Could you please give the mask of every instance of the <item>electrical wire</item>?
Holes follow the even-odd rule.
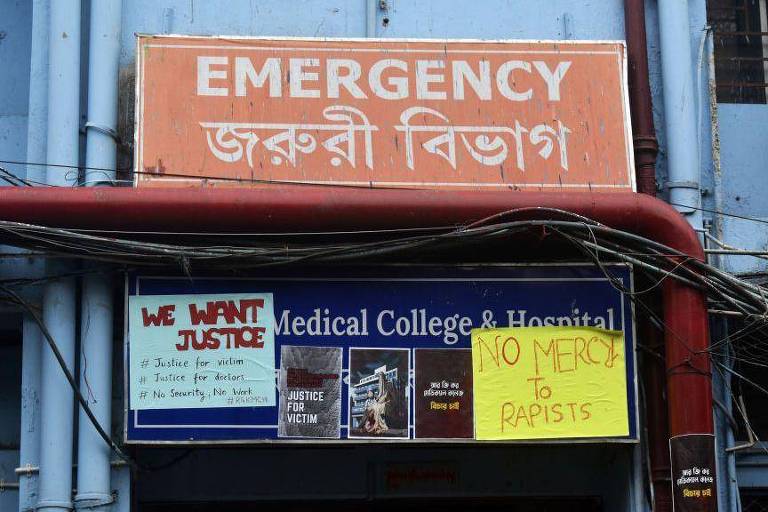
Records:
[[[38,326],[74,393],[77,400],[88,418],[99,435],[115,454],[133,467],[136,467],[136,462],[118,446],[100,424],[90,407],[87,400],[83,395],[72,373],[69,369],[56,343],[47,327],[37,311],[32,305],[13,290],[4,285],[0,285],[0,292],[6,295],[7,299],[19,306],[29,314]]]
[[[548,227],[571,242],[583,245],[590,253],[603,252],[661,276],[648,292],[660,285],[666,279],[676,279],[688,285],[702,288],[718,300],[724,301],[737,312],[759,318],[766,314],[765,294],[759,288],[683,255],[673,249],[627,233],[618,232],[607,227],[580,221],[532,220],[489,223],[516,212],[507,212],[472,224],[441,233],[403,237],[388,237],[373,242],[326,245],[306,244],[263,244],[255,246],[220,245],[212,246],[179,245],[144,242],[137,240],[78,233],[74,231],[15,223],[0,222],[0,230],[19,237],[21,241],[39,249],[55,250],[57,258],[65,254],[87,258],[138,264],[182,264],[186,267],[195,262],[241,268],[293,264],[303,262],[336,262],[363,259],[401,252],[429,249],[433,250],[453,244],[464,245],[508,237],[521,230],[537,226]],[[629,238],[620,244],[616,237]],[[638,244],[642,244],[643,250],[638,250]],[[528,208],[520,213],[530,213]]]
[[[361,188],[365,189],[376,188],[395,188],[399,189],[403,187],[391,187],[375,184],[363,185],[332,183],[322,183],[294,180],[271,180],[251,178],[241,178],[164,172],[162,176],[184,179],[194,179],[204,181],[220,181],[247,184],[270,184],[308,186],[322,186],[336,188]],[[0,159],[0,163],[5,164],[46,167],[50,168],[61,169],[110,172],[122,172],[134,175],[141,175],[158,176],[155,172],[137,170],[132,167],[119,167],[111,168],[53,163],[32,162],[28,161]],[[696,206],[670,202],[671,205],[753,222],[768,224],[768,219],[764,219]],[[54,186],[49,184],[23,179],[1,167],[4,174],[8,174],[14,179],[23,181],[28,185]],[[411,187],[417,190],[421,187]]]
[[[186,458],[194,452],[194,448],[186,450],[178,456],[157,465],[150,465],[140,464],[132,457],[123,451],[102,427],[89,405],[73,375],[69,369],[58,346],[44,322],[35,308],[17,293],[3,284],[0,284],[0,293],[4,294],[6,300],[20,307],[29,314],[38,326],[44,338],[49,346],[77,400],[96,431],[101,438],[119,458],[123,460],[133,469],[150,472],[162,470],[176,464]]]
[[[610,228],[585,217],[561,210],[545,208],[522,208],[503,212],[460,226],[419,228],[415,230],[331,231],[326,233],[334,236],[317,238],[315,233],[258,233],[215,234],[217,244],[210,244],[206,237],[210,233],[198,233],[190,240],[185,233],[78,230],[5,221],[0,221],[0,241],[56,258],[69,257],[143,267],[149,265],[179,265],[187,275],[192,275],[198,265],[209,269],[224,268],[228,270],[312,263],[331,264],[345,262],[375,261],[383,256],[440,254],[453,247],[467,248],[505,240],[524,232],[554,237],[575,247],[598,267],[613,286],[644,311],[657,327],[665,329],[668,338],[682,345],[694,356],[704,354],[712,359],[732,350],[734,360],[761,367],[768,366],[768,349],[758,337],[768,332],[768,293],[765,288],[730,274],[665,245],[632,233]],[[675,280],[686,286],[695,287],[707,295],[710,309],[744,318],[744,325],[721,340],[714,340],[706,350],[694,350],[689,340],[669,328],[644,299],[669,280]],[[638,270],[654,277],[649,285],[641,290],[631,290],[606,268],[607,261],[631,262]],[[0,282],[0,290],[13,299],[9,286],[23,283],[18,282]],[[702,372],[689,363],[688,371]],[[768,394],[768,389],[757,384],[759,391]],[[744,379],[746,385],[756,384],[750,379]],[[184,239],[185,243],[173,243],[174,239]]]
[[[723,216],[765,224],[768,224],[768,219],[761,218],[731,213],[720,210],[713,209],[678,203],[671,202],[668,204],[675,206],[691,209]]]
[[[244,184],[268,184],[307,186],[317,186],[335,188],[369,189],[374,188],[384,189],[395,188],[403,188],[376,184],[363,185],[344,183],[321,182],[294,180],[279,180],[248,178],[228,177],[167,172],[163,172],[161,176],[189,180],[189,179],[216,182],[226,182]],[[81,165],[76,165],[20,161],[0,159],[0,163],[8,164],[44,167],[71,171],[75,170],[113,172],[124,172],[136,176],[159,176],[158,172],[141,171],[130,168],[121,168],[117,167],[114,169]],[[72,187],[79,187],[77,176],[71,176]],[[34,182],[39,185],[56,186],[42,183]]]
[[[733,360],[768,368],[768,349],[757,335],[763,334],[768,322],[768,302],[763,288],[721,271],[673,250],[629,234],[615,232],[588,219],[561,211],[531,208],[504,212],[457,229],[449,226],[393,230],[331,232],[321,233],[164,233],[132,231],[78,230],[58,230],[41,226],[2,224],[0,230],[13,241],[37,252],[30,255],[52,258],[73,257],[127,265],[157,265],[178,264],[189,274],[191,264],[223,265],[229,268],[251,268],[312,262],[326,263],[362,260],[411,251],[435,250],[452,245],[466,246],[505,238],[531,228],[548,229],[579,249],[609,278],[609,282],[635,304],[644,309],[657,327],[670,329],[641,298],[671,278],[708,294],[713,313],[743,317],[744,325],[730,335],[711,343],[708,352],[710,356],[722,355],[733,349]],[[0,290],[32,315],[52,349],[80,403],[99,434],[120,457],[137,466],[109,437],[99,425],[57,349],[55,342],[36,312],[8,287],[42,282],[65,276],[46,276],[38,279],[0,280]],[[651,285],[642,290],[632,291],[612,276],[600,257],[627,262],[655,277]],[[355,188],[374,188],[370,186],[331,184],[163,173],[166,177],[252,184],[304,185]],[[269,244],[260,240],[312,238],[328,236],[371,236],[384,238],[371,242],[324,244]],[[248,239],[249,244],[214,245],[155,243],[141,237],[179,237]],[[63,169],[127,173],[131,176],[157,174],[128,168],[106,168],[1,160],[0,163]],[[761,251],[746,251],[729,246],[705,232],[705,236],[724,249],[707,250],[710,254],[742,255],[768,259],[768,253]],[[726,372],[768,396],[768,389],[711,357],[716,370],[722,374]],[[676,206],[768,225],[768,220],[701,207],[672,203]],[[23,179],[0,166],[0,178],[13,186],[50,186],[44,183]],[[501,221],[524,213],[559,215],[567,221]],[[152,470],[160,469],[175,464],[193,452],[189,450]],[[754,432],[738,402],[734,400],[749,430]],[[687,340],[672,332],[673,337],[687,346]],[[5,254],[1,257],[16,257],[20,255]],[[736,398],[729,384],[728,393]],[[699,48],[699,65],[703,51]]]

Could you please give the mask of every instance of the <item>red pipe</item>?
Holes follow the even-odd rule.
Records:
[[[655,134],[649,78],[644,0],[625,0],[625,28],[627,47],[629,97],[632,121],[637,187],[638,192],[655,195],[656,191],[655,176],[656,157],[658,152],[658,144]]]
[[[703,250],[695,233],[675,210],[663,202],[645,195],[627,192],[601,193],[412,190],[398,189],[362,189],[297,186],[290,188],[237,189],[229,188],[140,189],[95,187],[69,189],[33,187],[22,188],[0,187],[0,219],[74,228],[180,231],[237,232],[257,229],[263,231],[394,228],[461,224],[506,210],[524,207],[554,207],[587,216],[614,227],[645,235],[697,258],[703,258]]]
[[[636,172],[637,192],[656,196],[655,171],[658,146],[655,134],[648,67],[647,43],[644,0],[625,0],[625,26],[628,60],[628,76]],[[669,431],[665,383],[664,362],[651,357],[645,357],[643,367],[646,395],[646,421],[648,425],[649,454],[654,495],[653,511],[666,512],[672,510],[672,493],[669,448]],[[638,322],[643,342],[664,354],[659,338],[659,332],[651,323],[647,314],[639,314]]]
[[[654,499],[653,508],[654,512],[666,512],[672,510],[672,493],[669,445],[668,416],[666,404],[666,365],[663,358],[664,348],[659,331],[649,320],[646,315],[641,315],[638,319],[638,337],[652,352],[643,356],[642,375],[644,382],[648,450]],[[652,354],[659,354],[659,358]]]
[[[164,189],[86,188],[63,190],[59,188],[0,188],[0,219],[69,228],[210,232],[260,231],[265,232],[343,230],[460,225],[507,210],[525,207],[548,207],[561,209],[586,216],[610,226],[649,237],[701,260],[704,254],[696,234],[678,212],[664,202],[643,194],[627,193],[584,193],[487,191],[381,190],[298,186],[284,189]],[[709,361],[706,355],[708,340],[707,312],[702,294],[669,278],[664,285],[664,316],[668,328],[665,335],[670,435],[713,432]]]
[[[628,61],[628,75],[636,173],[637,192],[656,196],[655,171],[658,146],[655,134],[648,67],[647,43],[644,0],[625,0],[625,27]],[[665,382],[664,361],[651,357],[645,357],[643,363],[643,378],[645,382],[649,454],[654,495],[653,511],[666,512],[672,509],[670,458],[668,444],[669,437]],[[655,351],[664,354],[658,330],[651,323],[648,314],[639,314],[638,322],[642,340]]]

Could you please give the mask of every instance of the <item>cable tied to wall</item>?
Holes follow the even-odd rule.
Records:
[[[609,282],[651,317],[655,325],[670,330],[646,303],[646,297],[670,278],[701,291],[707,296],[710,311],[739,319],[747,325],[723,340],[713,340],[708,349],[696,351],[678,333],[671,333],[674,339],[688,349],[691,359],[705,351],[709,357],[720,355],[724,347],[734,350],[733,358],[744,363],[768,367],[768,348],[756,340],[768,332],[768,295],[763,287],[728,273],[670,247],[638,235],[606,226],[586,217],[558,209],[533,207],[510,210],[459,226],[433,226],[404,230],[280,233],[180,233],[78,230],[0,220],[0,242],[31,250],[42,257],[94,260],[113,268],[118,263],[123,269],[137,267],[178,267],[189,278],[201,269],[234,271],[286,265],[373,262],[394,256],[427,257],[441,254],[450,248],[469,248],[506,241],[517,235],[535,233],[540,239],[555,238],[573,246],[585,255],[609,278]],[[605,262],[632,263],[637,270],[652,276],[652,283],[643,290],[631,290],[617,279]],[[34,308],[12,288],[16,286],[39,283],[39,278],[32,283],[0,282],[0,297],[27,310],[38,323],[47,341],[56,354],[56,345]],[[81,405],[104,441],[123,459],[131,460],[98,424],[71,373],[61,362],[62,368]],[[675,371],[691,370],[677,367]]]

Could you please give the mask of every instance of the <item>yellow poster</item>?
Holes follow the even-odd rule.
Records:
[[[475,434],[476,440],[512,440],[611,437],[629,436],[629,428],[624,338],[622,332],[586,327],[531,327],[525,328],[472,329],[472,351],[474,386]]]

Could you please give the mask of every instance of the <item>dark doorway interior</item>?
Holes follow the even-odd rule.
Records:
[[[210,503],[158,504],[141,504],[139,512],[366,512],[426,512],[431,511],[452,512],[602,512],[601,500],[596,497],[509,497],[502,498],[408,499],[396,499],[361,501],[254,502]]]

